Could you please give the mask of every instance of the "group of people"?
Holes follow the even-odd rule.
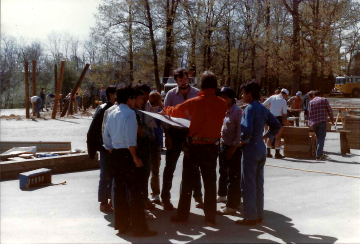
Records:
[[[295,122],[297,127],[299,126],[300,112],[302,110],[304,111],[305,121],[309,126],[313,128],[317,138],[317,146],[316,159],[321,160],[325,159],[325,155],[323,154],[323,150],[327,127],[327,118],[329,117],[333,126],[334,124],[333,113],[331,108],[327,99],[322,96],[320,91],[309,91],[302,99],[302,92],[298,91],[295,96],[288,99],[289,93],[287,89],[279,87],[275,92],[275,94],[266,99],[263,105],[269,108],[271,113],[275,116],[281,125],[290,125],[286,117],[291,116],[296,117]],[[268,140],[267,145],[267,157],[272,159],[271,148],[275,146],[275,158],[280,159],[285,157],[280,152],[281,140],[283,128],[281,128],[273,141]],[[287,110],[289,106],[290,111]]]
[[[233,214],[239,209],[242,197],[244,210],[244,219],[235,222],[240,225],[255,225],[263,221],[264,196],[264,167],[266,159],[266,150],[264,138],[273,141],[282,126],[274,115],[260,102],[260,84],[255,81],[249,81],[241,87],[242,97],[247,106],[244,110],[236,105],[235,92],[231,87],[218,87],[217,77],[211,72],[206,70],[202,75],[200,81],[200,90],[190,86],[188,73],[186,69],[181,68],[174,71],[174,78],[178,85],[167,93],[163,108],[159,92],[151,92],[151,88],[144,84],[133,87],[128,86],[117,89],[114,85],[107,87],[105,91],[108,102],[99,106],[88,132],[87,142],[90,157],[94,158],[98,150],[100,154],[100,176],[98,196],[101,211],[108,212],[115,211],[115,228],[121,234],[131,231],[134,236],[142,237],[157,235],[156,231],[149,230],[146,220],[149,216],[147,210],[155,207],[154,203],[162,205],[164,210],[174,210],[170,193],[172,186],[174,173],[180,154],[184,152],[183,160],[182,179],[180,186],[180,197],[176,213],[171,218],[171,222],[188,222],[192,196],[196,202],[196,207],[204,209],[206,225],[212,226],[216,224],[216,215]],[[163,123],[141,111],[156,112],[161,114],[190,120],[190,127],[186,129]],[[159,171],[161,159],[162,137],[165,133],[166,156],[163,176],[162,189],[160,189]],[[218,156],[220,177],[217,185],[216,167]],[[217,211],[217,202],[226,202],[226,206]],[[148,193],[150,174],[151,176],[150,185],[152,192]],[[263,133],[266,124],[270,130]],[[204,185],[204,200],[202,190],[202,181]]]
[[[51,93],[45,96],[45,88],[41,88],[41,90],[39,96],[32,96],[30,99],[30,101],[32,105],[32,110],[37,112],[36,113],[37,118],[40,118],[40,112],[41,112],[45,111],[43,109],[45,108],[48,112],[48,108],[46,107],[50,106],[50,109],[52,103],[55,98],[55,95]]]

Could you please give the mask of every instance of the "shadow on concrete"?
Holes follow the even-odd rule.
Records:
[[[360,165],[360,162],[353,162],[355,161],[351,162],[348,162],[340,161],[332,159],[327,159],[325,160],[333,163],[346,164],[351,164]]]
[[[65,120],[55,119],[55,120],[63,122],[72,123],[76,124],[80,124],[81,123],[70,121]]]
[[[343,154],[331,152],[324,152],[325,154],[339,156],[347,158],[352,158],[358,156],[360,156],[360,155],[356,154],[346,153],[348,154]]]
[[[307,161],[300,160],[287,158],[283,158],[282,160],[284,161],[288,161],[292,162],[301,163],[318,164],[323,164],[326,162],[322,161],[317,161],[314,159],[313,161],[309,161],[309,159],[306,159]]]
[[[236,225],[234,220],[232,220],[226,216],[217,216],[217,225],[213,227],[207,227],[204,222],[204,216],[191,213],[188,223],[172,223],[169,217],[177,212],[175,211],[165,211],[158,209],[150,211],[156,216],[156,219],[148,220],[149,229],[158,231],[158,235],[150,238],[135,238],[128,234],[118,234],[119,237],[131,243],[158,243],[181,242],[185,243],[189,242],[196,243],[222,243],[226,242],[231,243],[276,243],[280,242],[287,243],[293,242],[298,243],[333,243],[337,241],[337,238],[328,236],[301,234],[291,223],[292,219],[278,213],[271,211],[265,211],[264,216],[265,222],[261,225],[253,226],[249,227]],[[105,219],[110,222],[108,226],[114,228],[114,214],[105,215]]]

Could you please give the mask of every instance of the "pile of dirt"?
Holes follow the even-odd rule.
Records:
[[[0,119],[12,120],[16,119],[14,120],[22,120],[22,117],[19,115],[12,114],[8,115],[4,115],[0,116]]]

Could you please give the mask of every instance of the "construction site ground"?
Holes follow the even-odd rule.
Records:
[[[99,170],[93,170],[53,175],[52,183],[60,183],[66,180],[67,184],[24,190],[19,189],[19,180],[0,181],[1,243],[122,243],[126,242],[143,243],[261,243],[360,243],[360,150],[351,150],[351,154],[340,155],[339,133],[328,133],[325,144],[325,153],[329,156],[325,161],[303,160],[289,158],[281,159],[267,159],[265,169],[265,212],[263,225],[248,227],[235,225],[235,220],[242,218],[242,210],[234,216],[217,216],[217,226],[207,227],[204,222],[203,211],[195,208],[193,201],[189,222],[185,224],[173,224],[169,219],[176,211],[164,211],[160,205],[151,211],[157,218],[148,221],[150,228],[160,233],[154,238],[133,238],[130,234],[118,235],[114,228],[114,215],[100,212],[97,197],[99,178]],[[86,114],[50,120],[50,112],[42,119],[25,119],[25,109],[0,110],[1,141],[71,141],[73,150],[77,148],[86,150],[86,134],[92,118]],[[174,176],[172,193],[172,200],[176,208],[178,202],[182,168],[182,156],[180,157]],[[332,106],[344,106],[360,107],[360,99],[330,99]],[[165,151],[163,151],[160,171],[161,183],[165,160]],[[218,209],[224,204],[218,203]]]

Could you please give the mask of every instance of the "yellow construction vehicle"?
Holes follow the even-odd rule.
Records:
[[[329,94],[334,95],[340,95],[349,96],[357,98],[360,96],[360,76],[346,76],[344,77],[336,77],[335,86],[334,90]]]

